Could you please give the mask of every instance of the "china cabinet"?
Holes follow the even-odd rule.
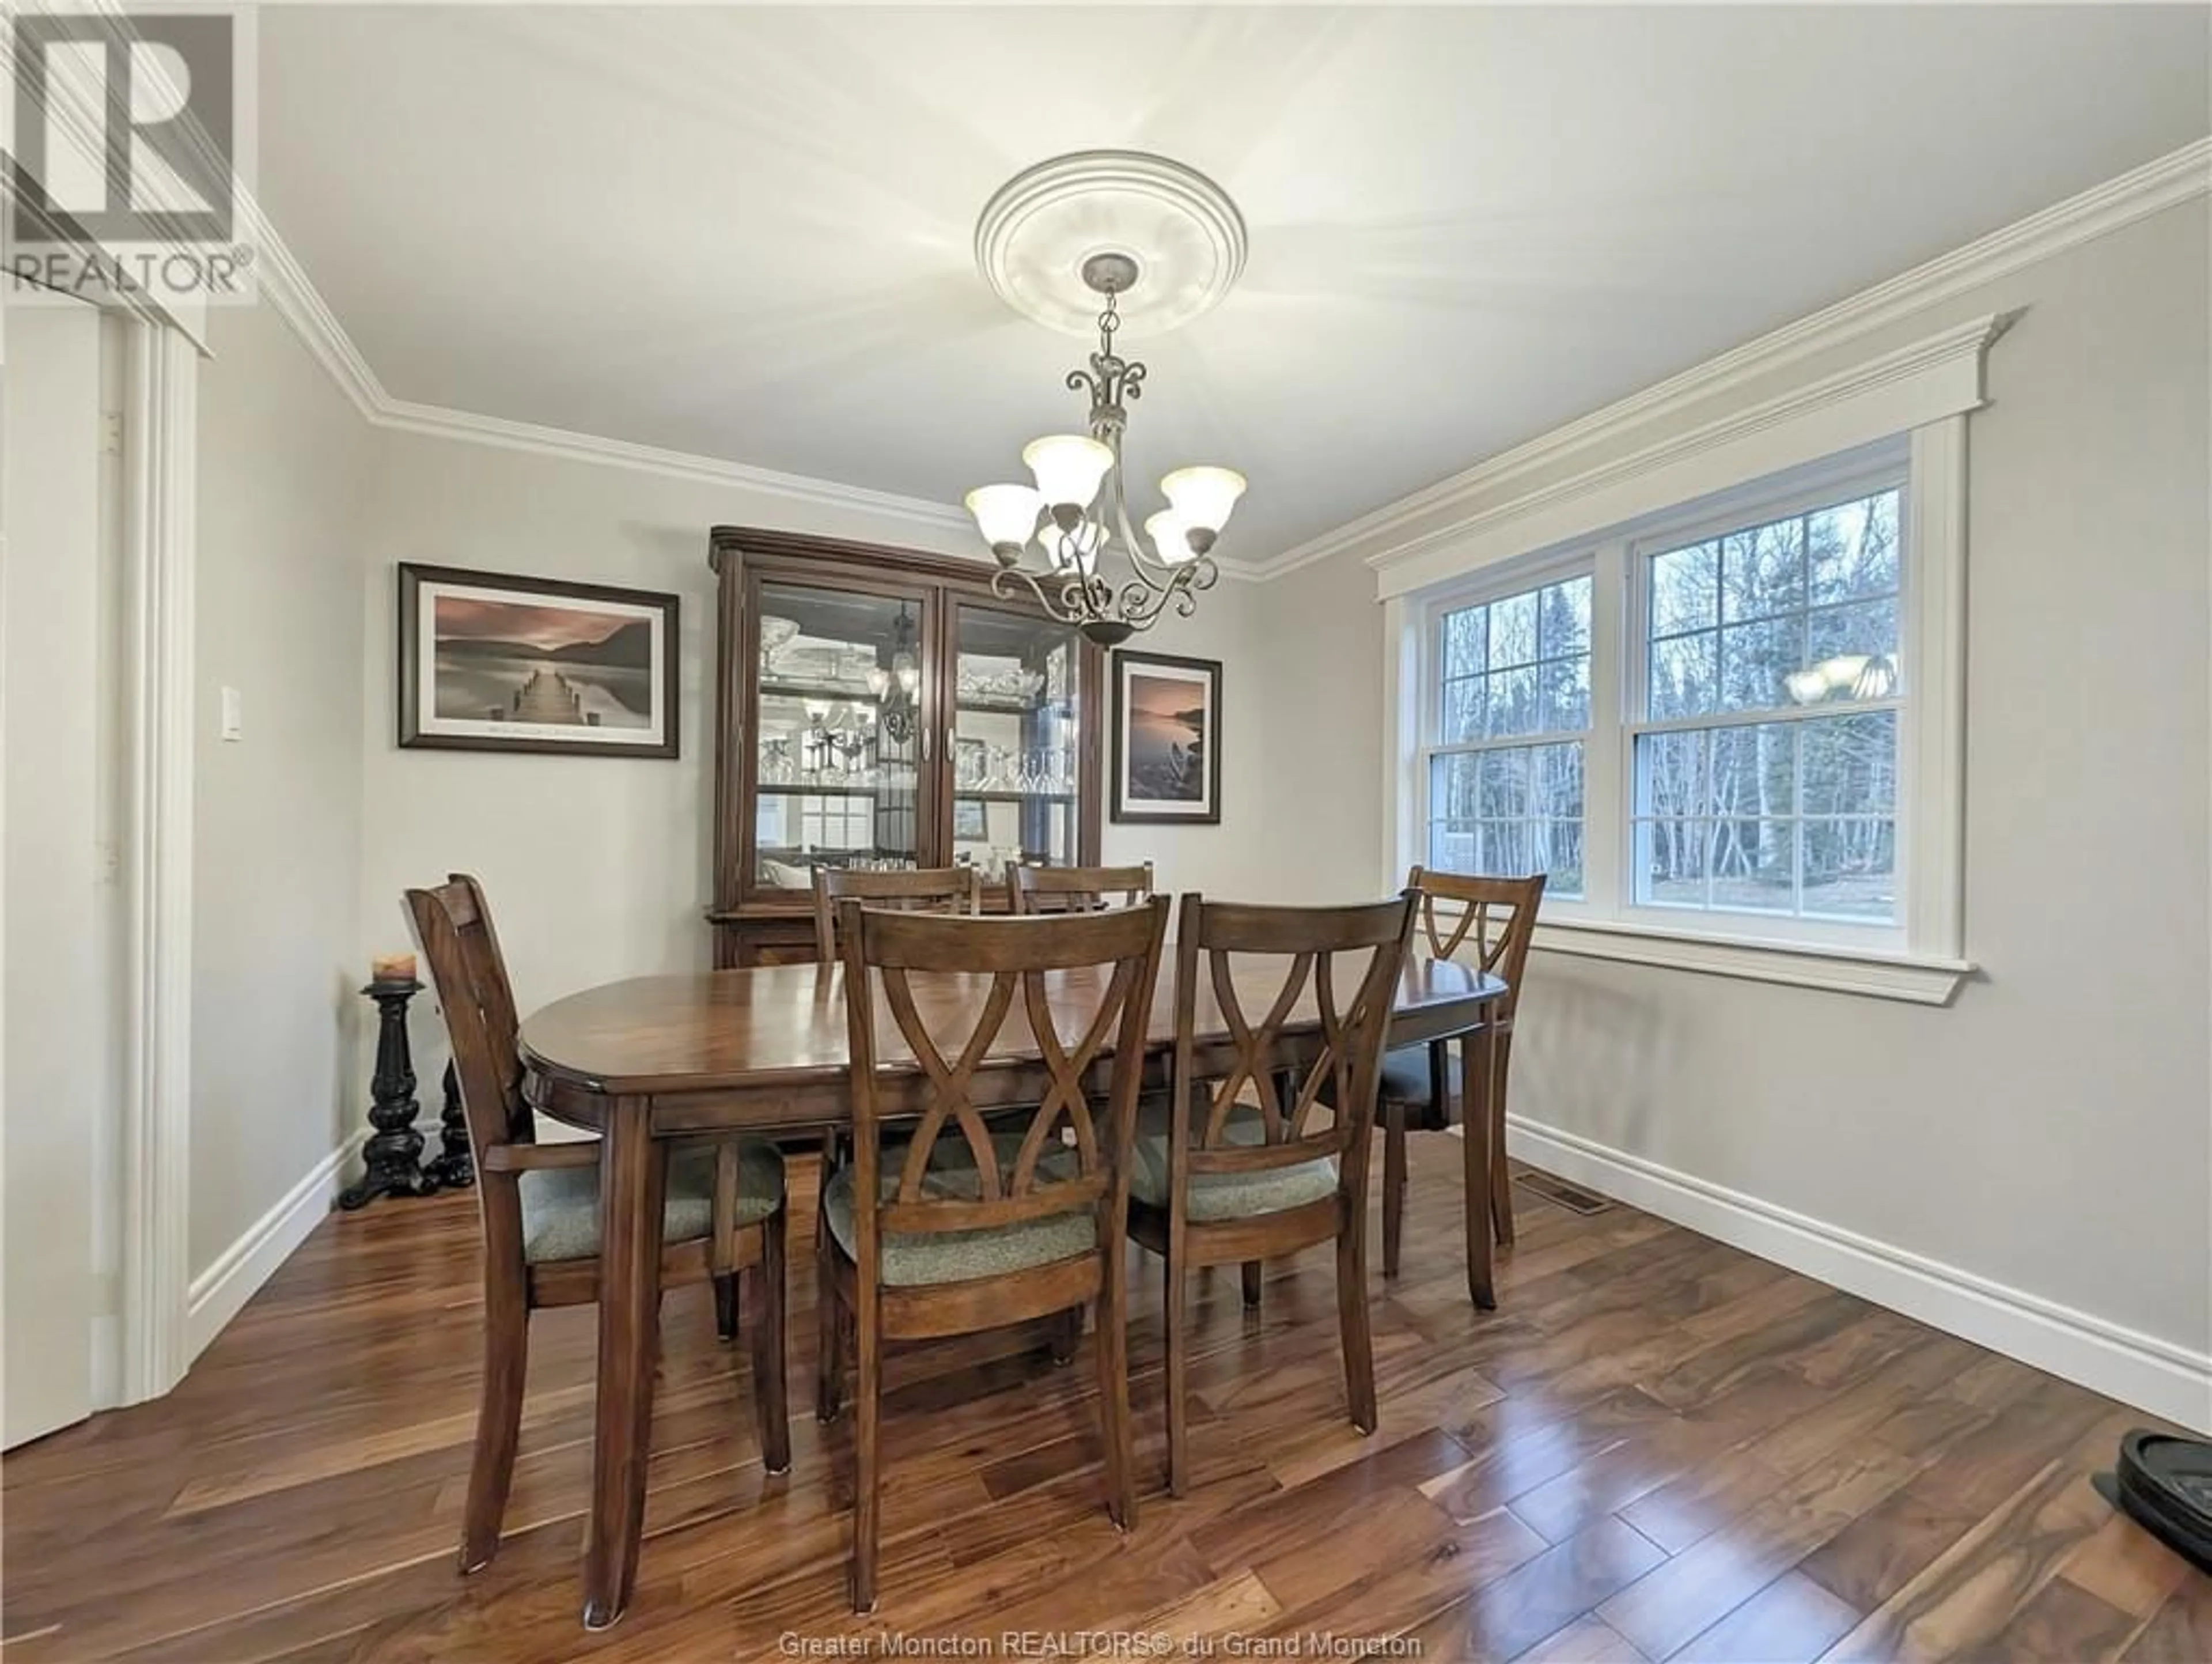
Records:
[[[820,865],[899,869],[969,863],[980,870],[986,910],[1005,911],[1009,866],[1087,864],[1097,860],[1103,652],[1033,604],[991,594],[988,564],[793,533],[717,527],[710,535],[710,562],[718,579],[713,901],[708,911],[718,967],[791,961],[812,956],[811,873]]]

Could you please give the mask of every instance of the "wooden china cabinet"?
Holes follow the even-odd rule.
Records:
[[[1103,650],[1029,601],[992,595],[989,564],[788,533],[717,527],[710,533],[710,563],[718,577],[713,927],[717,968],[795,961],[812,957],[811,872],[819,865],[895,868],[972,864],[981,871],[986,909],[1005,911],[1009,865],[1095,863],[1098,855],[1104,670]]]

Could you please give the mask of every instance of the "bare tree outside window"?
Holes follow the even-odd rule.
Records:
[[[1439,622],[1437,739],[1430,760],[1428,862],[1442,871],[1506,876],[1549,874],[1549,894],[1571,899],[1583,894],[1583,738],[1590,722],[1590,620],[1593,581],[1585,574],[1445,613]]]
[[[1650,555],[1646,564],[1645,720],[1636,734],[1635,899],[1647,905],[1875,923],[1896,921],[1897,712],[1905,671],[1899,660],[1900,492],[1893,488]]]

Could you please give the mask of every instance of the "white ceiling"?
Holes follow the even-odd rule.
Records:
[[[1067,149],[1122,145],[1165,152],[1210,173],[1240,201],[1252,238],[1244,279],[1219,309],[1177,334],[1132,344],[1152,373],[1132,419],[1129,462],[1146,512],[1157,474],[1183,461],[1229,462],[1252,481],[1221,552],[1261,561],[1397,497],[2206,133],[2209,13],[2204,7],[1375,9],[304,7],[262,12],[259,195],[338,318],[392,395],[953,503],[969,485],[1013,476],[1027,437],[1080,426],[1081,402],[1059,382],[1081,346],[1006,312],[973,268],[971,229],[985,198],[1019,168]]]

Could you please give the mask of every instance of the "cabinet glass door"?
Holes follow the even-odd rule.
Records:
[[[1074,630],[1042,618],[963,603],[956,606],[951,759],[952,858],[976,865],[987,883],[1003,883],[1008,866],[1022,862],[1067,865],[1079,862],[1082,759],[1078,714],[1082,639]]]
[[[895,870],[921,865],[932,795],[924,761],[926,602],[922,594],[876,594],[764,582],[756,590],[758,654],[753,766],[756,783],[753,879],[756,891],[771,894],[810,891],[817,865]]]

